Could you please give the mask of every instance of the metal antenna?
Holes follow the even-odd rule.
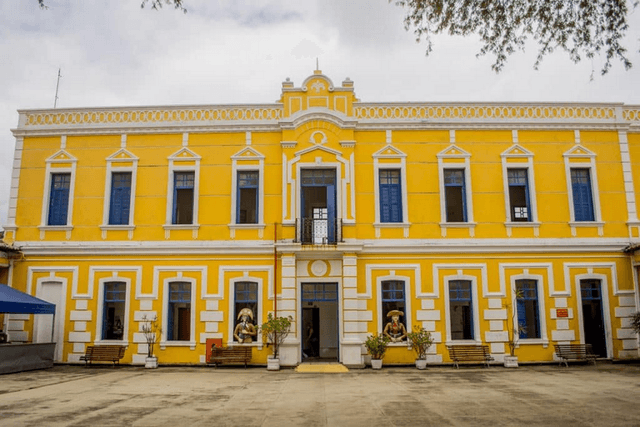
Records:
[[[316,71],[320,70],[319,69],[319,61],[317,56],[316,61]]]
[[[55,95],[54,104],[54,108],[56,108],[57,104],[58,96],[59,82],[61,77],[61,70],[59,67],[57,78],[56,90]]]

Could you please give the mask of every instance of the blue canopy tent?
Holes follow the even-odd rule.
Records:
[[[23,292],[19,291],[4,284],[0,284],[0,313],[29,314],[53,314],[55,317],[55,305],[32,296]]]
[[[0,313],[19,314],[49,314],[53,315],[52,327],[52,343],[9,344],[0,346],[0,373],[4,373],[19,372],[24,370],[48,368],[53,366],[53,355],[56,345],[53,341],[53,337],[55,321],[55,304],[50,303],[10,287],[4,284],[0,284]]]

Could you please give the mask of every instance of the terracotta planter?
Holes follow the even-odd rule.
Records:
[[[382,368],[382,359],[371,359],[371,365],[373,369],[377,369],[378,370]]]
[[[509,368],[517,368],[518,366],[518,357],[516,356],[505,355],[504,358],[504,367]]]
[[[279,359],[277,359],[269,357],[267,360],[267,370],[270,371],[278,371],[280,370],[280,366]]]
[[[426,359],[418,359],[415,361],[416,367],[416,368],[420,370],[424,370],[426,369],[427,361]]]
[[[156,369],[158,366],[158,361],[157,357],[147,357],[145,360],[145,368],[150,369]]]

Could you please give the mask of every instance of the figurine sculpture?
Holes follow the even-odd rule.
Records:
[[[405,314],[401,311],[397,310],[392,310],[387,313],[387,318],[391,317],[391,321],[386,324],[383,333],[393,342],[401,342],[406,338],[407,334],[404,324],[399,322],[399,318]]]
[[[247,308],[243,308],[238,315],[238,319],[241,321],[237,325],[234,331],[234,336],[236,340],[240,343],[253,343],[253,338],[257,333],[255,327],[251,322],[253,319],[253,313],[251,309]]]

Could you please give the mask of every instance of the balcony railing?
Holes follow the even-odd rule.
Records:
[[[300,218],[296,220],[296,241],[305,245],[333,245],[343,241],[342,232],[342,223],[341,219],[326,219]]]

